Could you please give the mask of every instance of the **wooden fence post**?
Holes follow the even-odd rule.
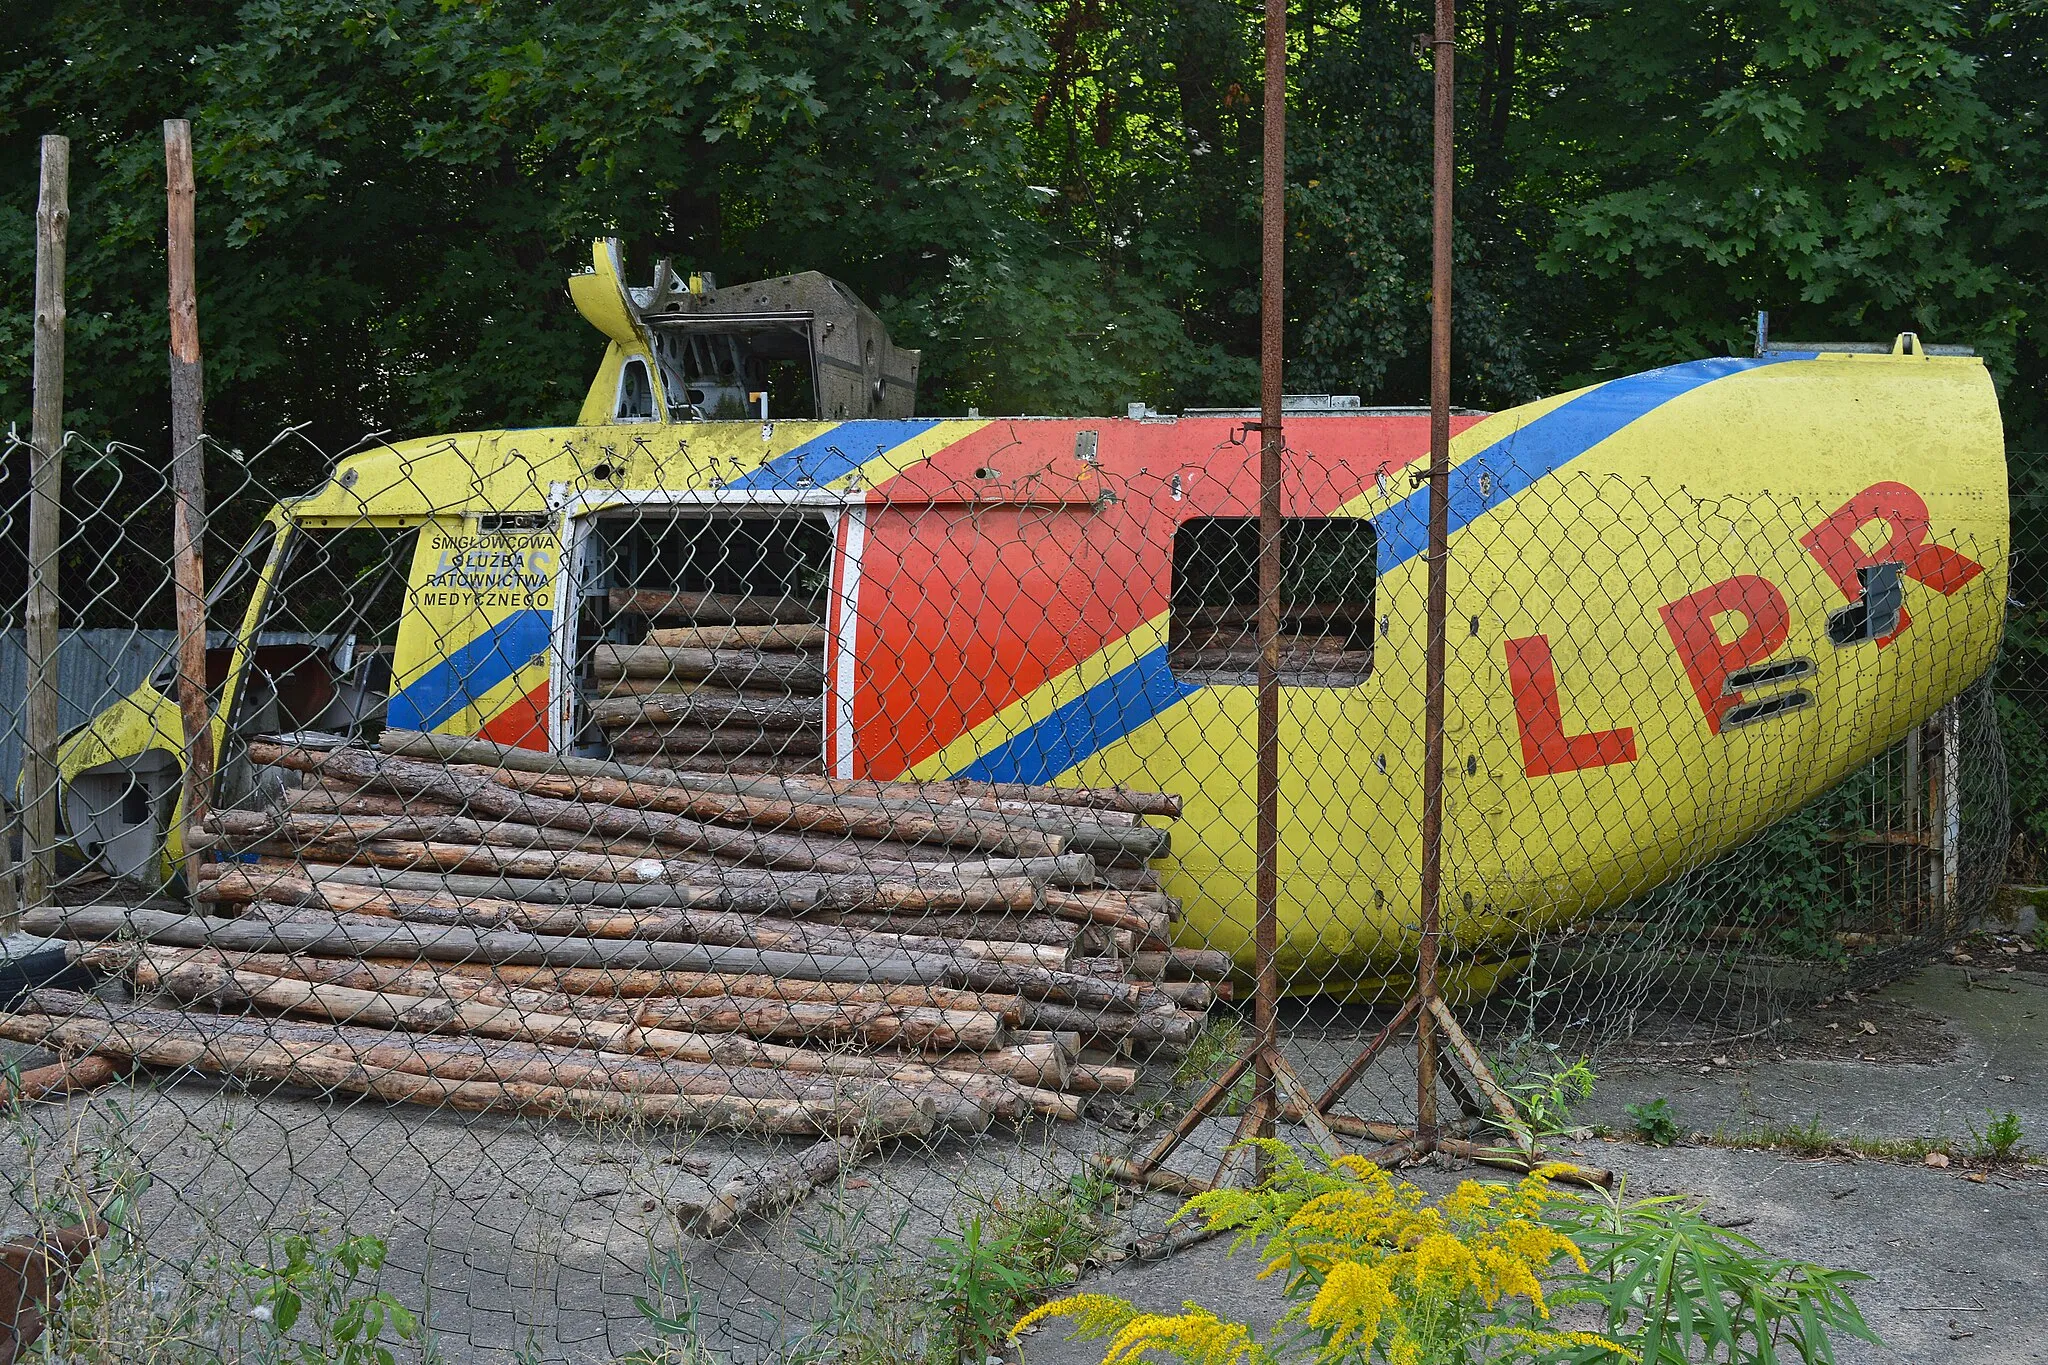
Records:
[[[37,255],[32,408],[32,440],[25,633],[28,688],[22,782],[24,804],[22,892],[27,908],[47,905],[54,880],[57,816],[56,755],[59,733],[57,674],[59,598],[58,577],[63,450],[64,308],[65,249],[68,224],[68,138],[46,135],[41,141],[41,179],[37,218]]]
[[[174,495],[173,562],[179,641],[178,693],[185,743],[183,815],[179,827],[187,891],[196,891],[201,823],[208,804],[214,757],[206,673],[206,616],[203,547],[206,514],[203,433],[203,382],[196,302],[194,183],[190,122],[167,120],[164,125],[168,199],[169,357],[172,403],[172,468]]]

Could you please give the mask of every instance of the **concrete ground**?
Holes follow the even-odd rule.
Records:
[[[635,1297],[664,1305],[649,1283],[670,1270],[668,1309],[694,1296],[702,1339],[731,1360],[771,1359],[883,1278],[916,1301],[932,1237],[1020,1191],[1062,1186],[1098,1150],[1127,1150],[1134,1135],[1103,1124],[1043,1125],[897,1150],[864,1165],[792,1216],[748,1225],[715,1245],[679,1234],[675,1213],[737,1170],[756,1168],[784,1146],[617,1125],[542,1123],[324,1100],[302,1091],[250,1092],[187,1078],[172,1086],[121,1087],[28,1110],[0,1126],[0,1164],[14,1183],[1,1234],[67,1198],[66,1170],[102,1198],[121,1169],[149,1174],[138,1202],[142,1253],[113,1286],[97,1330],[121,1340],[99,1358],[173,1360],[198,1331],[177,1321],[181,1299],[247,1333],[248,1273],[234,1262],[265,1260],[277,1237],[296,1228],[381,1236],[391,1249],[379,1286],[426,1314],[441,1361],[602,1361],[648,1345],[657,1333]],[[1977,1185],[1956,1170],[1691,1144],[1665,1149],[1594,1140],[1567,1149],[1627,1174],[1634,1191],[1692,1191],[1773,1251],[1871,1273],[1859,1296],[1888,1349],[1847,1348],[1848,1361],[2037,1361],[2048,1355],[2048,1170],[1999,1170]],[[1665,1096],[1685,1129],[1721,1135],[1816,1121],[1830,1134],[1963,1139],[1993,1111],[2013,1110],[2033,1146],[2048,1149],[2048,975],[2030,969],[2039,958],[1930,967],[1905,983],[1804,1016],[1787,1037],[1637,1051],[1605,1060],[1588,1121],[1622,1128],[1628,1102]],[[1270,1291],[1212,1243],[1163,1263],[1092,1273],[1085,1285],[1165,1307],[1190,1299],[1253,1319],[1276,1312]],[[1306,1073],[1327,1076],[1353,1049],[1370,1016],[1349,1013],[1296,1028],[1287,1046]],[[1412,1062],[1394,1050],[1361,1081],[1358,1107],[1398,1115]],[[1234,1125],[1205,1122],[1175,1164],[1191,1172],[1209,1169]],[[1097,1360],[1097,1354],[1042,1332],[1027,1346],[1030,1365]],[[1128,1212],[1134,1226],[1157,1226],[1174,1205],[1153,1195]],[[1425,1167],[1415,1178],[1438,1184],[1457,1176]]]
[[[1709,1217],[1734,1224],[1773,1253],[1867,1273],[1856,1295],[1883,1348],[1847,1343],[1843,1361],[1994,1364],[2048,1361],[2048,1166],[2008,1166],[1974,1184],[1965,1170],[1842,1156],[1802,1157],[1780,1150],[1746,1150],[1694,1140],[1670,1148],[1592,1139],[1560,1151],[1619,1172],[1635,1194],[1689,1192],[1705,1196]],[[1606,1061],[1587,1121],[1625,1130],[1628,1104],[1664,1096],[1686,1130],[1723,1141],[1772,1126],[1815,1125],[1830,1135],[1971,1140],[1992,1113],[2014,1112],[2035,1151],[2048,1149],[2048,976],[2023,965],[2007,971],[1981,964],[1932,966],[1905,982],[1811,1015],[1802,1029],[1863,1040],[1866,1060],[1857,1059],[1853,1040],[1834,1056],[1778,1059],[1769,1043],[1748,1057],[1672,1061],[1655,1056]],[[1110,1269],[1082,1286],[1167,1310],[1189,1299],[1249,1322],[1270,1323],[1283,1308],[1273,1285],[1255,1280],[1249,1253],[1228,1257],[1221,1241],[1200,1245],[1163,1262]],[[1056,1328],[1033,1336],[1023,1357],[1031,1365],[1078,1365],[1099,1360],[1101,1348],[1060,1340]],[[1441,1188],[1456,1176],[1426,1166],[1407,1174],[1419,1184]],[[1883,1047],[1887,1029],[1912,1030],[1897,1049],[1923,1060],[1900,1061]]]

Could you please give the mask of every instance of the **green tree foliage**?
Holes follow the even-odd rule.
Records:
[[[1519,151],[1531,189],[1551,202],[1555,228],[1541,259],[1549,272],[1587,276],[1594,286],[1587,341],[1602,364],[1625,366],[1740,347],[1751,309],[1770,308],[1781,333],[1816,339],[1859,338],[1913,327],[1934,338],[1975,343],[2009,374],[2040,284],[2013,247],[2033,235],[2043,166],[2024,114],[1993,106],[1991,66],[2013,58],[1975,43],[2011,28],[1944,0],[1730,0],[1706,6],[1587,0],[1567,6],[1553,58],[1563,79],[1534,92]]]
[[[160,118],[189,115],[198,127],[203,293],[213,429],[247,445],[300,421],[331,444],[363,433],[557,421],[573,413],[597,349],[560,287],[598,232],[619,231],[641,264],[661,250],[733,280],[802,267],[832,271],[882,307],[906,342],[926,347],[926,410],[1051,411],[1247,401],[1254,383],[1261,88],[1259,9],[1240,0],[868,0],[549,5],[533,0],[58,0],[0,35],[0,415],[25,414],[35,134],[59,129],[74,138],[73,420],[86,431],[157,445],[164,423]],[[2048,191],[2039,141],[2048,16],[2031,0],[1716,0],[1464,0],[1461,37],[1457,388],[1464,402],[1501,405],[1607,371],[1744,346],[1752,310],[1769,307],[1780,335],[1877,337],[1906,326],[1988,351],[2016,427],[2038,428],[2040,208]],[[1295,1],[1290,21],[1290,385],[1413,402],[1425,391],[1429,177],[1428,3]]]
[[[74,137],[73,301],[75,422],[90,431],[131,435],[162,430],[161,117],[188,114],[197,126],[202,295],[215,428],[251,442],[291,421],[343,440],[379,426],[414,431],[571,418],[596,358],[592,335],[567,303],[561,279],[585,260],[590,236],[617,230],[645,257],[664,250],[735,280],[793,267],[827,269],[885,307],[917,314],[943,295],[961,300],[960,329],[994,336],[1000,320],[973,310],[1015,301],[951,283],[955,271],[1029,269],[1048,249],[1030,220],[1014,136],[1042,50],[1032,9],[1006,0],[729,5],[710,0],[563,7],[533,1],[285,0],[185,6],[71,0],[28,22],[0,61],[0,143],[6,165],[0,239],[8,270],[0,409],[24,412],[35,133],[58,129]]]

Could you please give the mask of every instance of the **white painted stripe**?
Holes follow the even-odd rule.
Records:
[[[840,512],[838,532],[839,552],[834,568],[835,585],[829,620],[837,649],[832,704],[837,714],[828,718],[833,741],[830,759],[832,771],[841,778],[852,778],[855,743],[854,716],[858,623],[858,598],[865,538],[866,507],[852,504]]]
[[[551,753],[565,753],[571,746],[575,696],[574,677],[577,623],[580,616],[579,566],[589,527],[588,521],[565,510],[558,526],[558,558],[554,589],[553,645],[549,662],[550,704],[548,708],[548,740]],[[568,505],[565,485],[552,485],[549,500],[551,504]]]

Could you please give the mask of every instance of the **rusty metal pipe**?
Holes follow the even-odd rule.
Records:
[[[1284,291],[1286,60],[1286,0],[1266,0],[1265,27],[1261,300],[1261,401],[1257,641],[1260,652],[1257,671],[1255,891],[1254,1112],[1258,1115],[1256,1131],[1261,1138],[1273,1137],[1279,1100],[1273,1058],[1277,1051],[1277,941],[1279,778],[1279,617],[1282,569],[1282,511]]]
[[[1438,0],[1432,50],[1434,73],[1434,152],[1430,455],[1427,560],[1426,687],[1420,887],[1420,936],[1416,985],[1418,998],[1431,1005],[1435,1002],[1441,914],[1443,783],[1448,562],[1448,503],[1453,193],[1454,189],[1454,0]],[[1426,1150],[1437,1142],[1437,1021],[1431,1008],[1418,1012],[1417,1142]]]

